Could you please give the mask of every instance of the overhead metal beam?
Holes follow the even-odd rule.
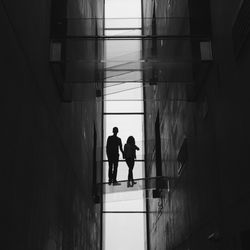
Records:
[[[207,40],[212,39],[208,36],[200,35],[132,35],[134,36],[124,35],[108,36],[82,35],[77,36],[75,35],[68,35],[67,34],[66,39],[90,39],[109,40],[127,40],[136,39],[134,40],[140,39],[144,40],[151,39],[164,39],[177,40],[181,39],[192,40],[196,39],[199,40]]]

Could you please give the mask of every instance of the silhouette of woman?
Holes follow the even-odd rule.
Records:
[[[128,172],[128,178],[127,187],[133,187],[134,183],[135,185],[136,183],[133,178],[133,172],[134,164],[136,157],[136,150],[140,150],[139,149],[135,144],[135,140],[133,136],[129,136],[125,145],[124,146],[124,158],[127,164],[129,169]]]

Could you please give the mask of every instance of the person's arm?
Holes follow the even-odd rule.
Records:
[[[110,137],[108,137],[106,145],[106,154],[108,158],[109,156],[109,146],[110,142],[108,141],[110,141]]]
[[[134,157],[136,160],[136,150],[139,150],[139,146],[138,148],[134,143],[133,147],[134,145]]]
[[[127,144],[125,142],[123,154],[123,159],[126,159],[126,155],[125,154],[127,151]]]
[[[133,152],[134,158],[135,160],[136,158],[136,150],[139,150],[139,146],[138,148],[135,144],[131,144],[130,147]]]
[[[124,152],[122,146],[122,142],[120,138],[119,145],[120,150],[122,153],[123,156],[124,154]]]

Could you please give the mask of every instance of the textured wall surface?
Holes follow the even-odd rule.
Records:
[[[247,40],[238,57],[234,54],[232,38],[232,28],[240,1],[203,1],[202,6],[197,1],[193,0],[185,3],[179,1],[144,1],[144,13],[152,18],[152,9],[155,2],[156,16],[184,16],[190,12],[193,18],[204,19],[200,22],[191,22],[190,34],[212,34],[213,59],[212,63],[197,62],[197,40],[191,43],[176,42],[166,48],[158,47],[155,53],[164,54],[166,58],[183,60],[192,59],[193,63],[190,68],[193,78],[192,83],[189,87],[177,82],[173,83],[159,83],[146,88],[146,98],[156,100],[146,102],[146,133],[148,142],[147,147],[147,174],[153,177],[156,173],[155,144],[155,124],[157,112],[159,110],[160,124],[162,171],[162,175],[170,177],[169,190],[163,189],[156,199],[148,199],[148,209],[156,212],[148,216],[149,243],[150,249],[176,249],[180,250],[193,249],[238,249],[249,249],[249,193],[250,187],[248,179],[249,173],[248,153],[249,145],[249,112],[249,100],[247,96],[249,92],[249,40]],[[179,175],[178,173],[179,164],[177,159],[184,137],[187,143],[187,161]],[[211,15],[211,30],[206,19]],[[148,42],[145,46],[147,52],[151,45]],[[173,73],[178,75],[178,65]],[[168,53],[168,49],[174,53]],[[210,10],[206,6],[210,5]]]
[[[101,119],[96,114],[98,110],[100,116],[100,106],[96,107],[95,85],[86,85],[89,101],[65,103],[61,102],[60,94],[52,77],[49,62],[50,14],[50,1],[2,1],[0,3],[0,25],[2,33],[0,44],[1,57],[0,64],[2,93],[1,146],[1,195],[2,199],[1,212],[1,248],[8,249],[41,249],[46,250],[67,249],[100,249],[101,225],[100,204],[94,204],[94,159],[94,123],[97,131],[97,147],[100,147],[101,140],[100,129]],[[96,12],[95,7],[89,4],[89,18]],[[100,174],[95,174],[100,178]]]

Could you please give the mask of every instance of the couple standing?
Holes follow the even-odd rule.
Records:
[[[118,131],[119,131],[117,127],[113,127],[113,135],[108,137],[107,141],[106,150],[107,155],[108,159],[109,167],[108,175],[109,179],[109,184],[110,186],[112,182],[113,184],[114,185],[120,185],[116,178],[117,178],[117,171],[119,159],[119,148],[122,153],[123,157],[125,160],[127,164],[129,169],[128,172],[128,181],[127,185],[128,187],[132,186],[136,183],[133,178],[133,172],[134,164],[136,157],[136,150],[140,150],[139,149],[135,144],[135,140],[133,136],[129,136],[123,150],[122,146],[122,142],[121,140],[117,135]]]

